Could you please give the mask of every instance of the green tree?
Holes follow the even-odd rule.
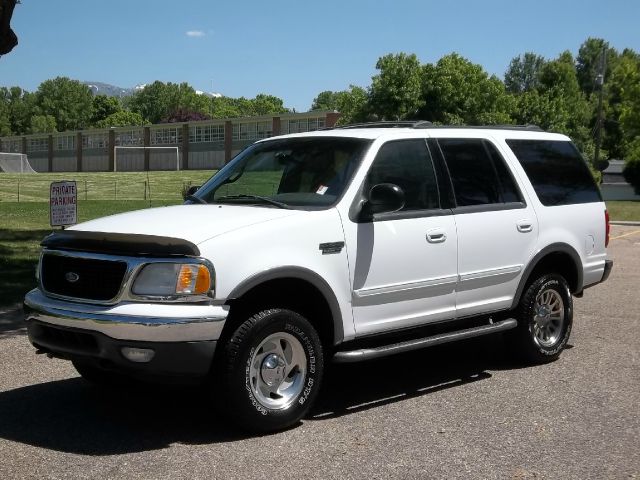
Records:
[[[625,180],[633,186],[636,194],[640,195],[640,136],[629,146],[628,153],[628,157],[625,163],[623,173]]]
[[[122,111],[122,106],[120,101],[115,97],[111,97],[104,95],[97,95],[93,97],[92,108],[91,125],[97,126],[99,122],[118,112]]]
[[[0,137],[5,136],[9,136],[12,134],[11,125],[11,121],[9,111],[9,105],[0,94]]]
[[[35,115],[31,117],[29,133],[33,134],[44,133],[53,133],[57,131],[56,126],[56,120],[53,116],[49,115]]]
[[[93,96],[89,87],[77,81],[64,77],[58,77],[41,83],[36,93],[36,103],[39,115],[52,115],[56,120],[57,131],[78,130],[89,126],[92,112]]]
[[[590,154],[593,150],[593,142],[589,123],[594,107],[581,90],[578,82],[574,59],[571,53],[567,51],[561,54],[558,58],[545,63],[540,72],[537,94],[530,92],[525,93],[523,98],[518,98],[515,116],[518,123],[534,123],[545,129],[555,131],[566,134],[572,138],[583,153]]]
[[[272,95],[264,94],[258,94],[255,98],[251,100],[252,104],[253,115],[266,115],[287,113],[289,110],[285,107],[282,99]]]
[[[327,90],[319,93],[314,99],[312,103],[311,110],[336,110],[338,103],[337,104],[338,99],[337,99],[339,92]]]
[[[139,113],[133,112],[126,110],[120,110],[97,122],[95,126],[99,128],[121,127],[128,126],[142,126],[148,124]]]
[[[589,95],[597,90],[596,85],[596,78],[599,72],[601,57],[603,49],[607,50],[605,75],[605,80],[610,77],[611,73],[617,62],[618,57],[618,53],[615,49],[610,47],[608,42],[600,38],[589,38],[580,46],[576,61],[576,68],[578,80],[580,87],[585,94]]]
[[[512,59],[506,72],[504,81],[507,92],[518,94],[536,89],[539,85],[539,77],[540,71],[545,63],[545,58],[532,52],[528,52]]]
[[[513,96],[507,93],[503,82],[494,75],[489,76],[482,66],[473,63],[457,54],[453,53],[443,57],[435,64],[428,64],[423,66],[422,95],[425,105],[421,111],[421,118],[439,123],[476,125],[483,124],[508,124],[512,122],[510,112],[514,110],[515,102]]]
[[[421,66],[416,54],[398,53],[400,54],[389,54],[382,57],[376,62],[376,69],[380,72],[372,78],[369,101],[371,110],[383,120],[398,120],[416,117],[417,112],[424,103],[421,97]]]
[[[338,123],[343,125],[371,120],[370,115],[369,96],[366,90],[361,87],[350,85],[349,89],[344,91],[336,92],[336,110],[341,113]]]
[[[186,83],[177,84],[173,83],[165,83],[156,81],[151,84],[138,91],[131,97],[127,100],[126,105],[130,110],[139,114],[144,118],[148,119],[152,123],[158,123],[178,110],[185,110],[203,113],[208,113],[210,109],[208,97],[197,94],[195,90]]]
[[[4,87],[0,88],[0,103],[4,103],[9,115],[10,130],[13,135],[24,135],[29,133],[31,117],[36,113],[35,98],[34,94],[28,92],[16,86],[8,88]]]

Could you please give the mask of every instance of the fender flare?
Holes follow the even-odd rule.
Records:
[[[227,301],[237,299],[245,294],[252,289],[260,285],[269,281],[283,279],[296,279],[305,281],[317,288],[327,302],[329,306],[332,316],[334,337],[333,341],[335,346],[344,340],[344,330],[342,316],[339,303],[333,290],[323,277],[311,270],[305,268],[289,266],[291,267],[280,267],[276,268],[256,274],[248,278],[234,288],[227,297]]]
[[[576,292],[580,292],[583,288],[583,271],[581,258],[574,248],[568,244],[564,243],[553,243],[540,250],[530,261],[524,271],[514,297],[511,308],[516,308],[520,301],[521,296],[530,276],[533,271],[543,258],[550,254],[559,253],[568,254],[571,258],[576,269]]]

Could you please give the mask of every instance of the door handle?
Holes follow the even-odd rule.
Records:
[[[447,237],[445,231],[441,229],[435,229],[428,231],[426,235],[426,238],[429,243],[442,243],[447,240],[446,239]]]
[[[522,233],[528,233],[533,231],[533,223],[531,220],[525,219],[526,220],[521,220],[517,222],[517,230]]]

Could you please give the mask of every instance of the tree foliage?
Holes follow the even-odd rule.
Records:
[[[53,133],[57,131],[56,126],[57,123],[55,118],[51,115],[35,115],[31,117],[30,124],[29,133],[33,134],[46,133]]]
[[[35,93],[38,115],[50,115],[55,118],[57,131],[76,130],[86,128],[90,123],[92,113],[93,97],[91,90],[85,85],[78,81],[63,77],[56,78],[42,82]]]
[[[528,52],[524,54],[513,58],[510,63],[506,72],[504,81],[506,90],[511,93],[520,94],[534,90],[539,87],[539,78],[540,72],[545,63],[545,58],[532,52]]]
[[[119,110],[109,115],[105,118],[97,122],[95,125],[98,128],[125,127],[123,126],[142,126],[148,124],[148,122],[144,120],[142,116],[138,113],[126,110]]]
[[[98,126],[101,121],[118,112],[122,111],[122,106],[118,98],[104,95],[97,95],[93,97],[91,123],[92,126]]]
[[[160,81],[156,81],[151,84],[144,87],[127,100],[127,105],[131,111],[139,114],[152,123],[158,123],[173,113],[179,110],[185,110],[204,113],[207,113],[208,102],[208,98],[202,95],[198,95],[194,89],[186,83],[177,84],[175,83],[164,83]]]
[[[376,69],[380,72],[372,78],[369,101],[372,110],[383,120],[400,120],[415,117],[423,103],[421,96],[421,66],[416,54],[410,54],[400,53],[398,54],[389,54],[382,57],[376,62]]]
[[[478,125],[483,124],[507,124],[512,122],[511,113],[515,104],[513,98],[507,93],[503,82],[494,75],[490,76],[482,67],[454,53],[441,58],[436,64],[428,64],[423,67],[422,80],[422,93],[425,105],[421,111],[423,119],[441,123]]]

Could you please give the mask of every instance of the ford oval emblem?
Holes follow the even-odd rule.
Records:
[[[68,272],[65,274],[65,278],[67,282],[73,283],[77,282],[80,278],[80,277],[77,273],[73,272]]]

